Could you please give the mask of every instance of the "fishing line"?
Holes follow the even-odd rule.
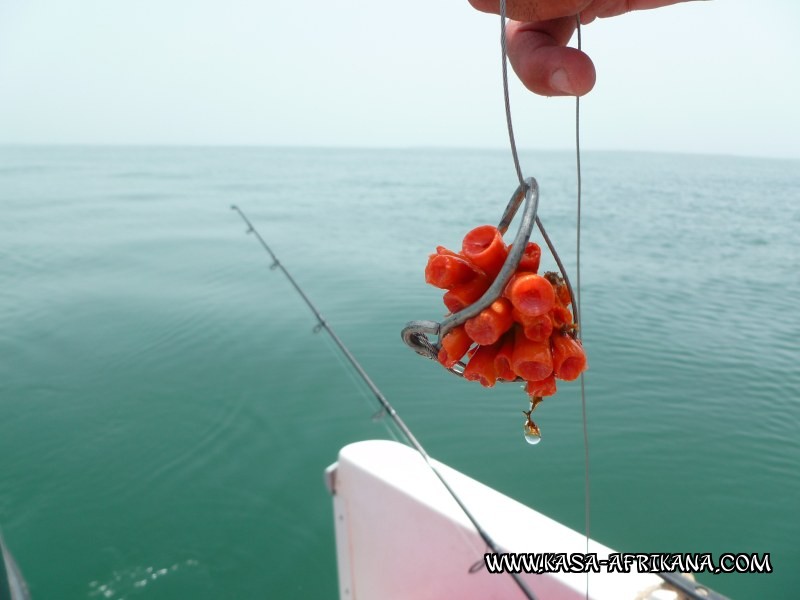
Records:
[[[576,96],[575,109],[575,131],[576,165],[577,199],[576,230],[576,291],[574,308],[578,339],[583,343],[582,326],[580,306],[581,290],[581,272],[580,267],[581,245],[581,223],[582,187],[580,141],[580,96]],[[585,383],[585,372],[580,374],[580,391],[582,415],[584,455],[584,506],[586,554],[589,553],[591,514],[590,485],[590,458]],[[577,49],[582,51],[582,44],[580,15],[576,15]],[[586,598],[589,599],[589,573],[587,569],[586,578]]]
[[[580,97],[576,95],[575,112],[575,132],[577,199],[576,232],[576,290],[573,289],[563,264],[538,215],[534,218],[541,234],[562,275],[571,297],[578,338],[582,341],[582,325],[580,299],[581,281],[580,259],[581,251],[581,229],[582,183],[580,139]],[[502,79],[507,127],[514,168],[520,185],[524,187],[524,181],[521,170],[511,117],[507,70],[506,9],[507,0],[500,0]],[[583,431],[584,459],[584,491],[585,497],[584,508],[586,551],[588,555],[591,525],[590,466],[590,457],[585,382],[585,375],[580,373],[580,389]],[[724,599],[721,595],[677,573],[658,573],[659,577],[691,599]],[[582,50],[580,14],[576,15],[577,50]],[[589,595],[589,574],[587,570],[586,599]]]
[[[506,0],[500,0],[500,6],[501,28],[501,51],[502,79],[507,127],[514,166],[520,185],[524,185],[524,180],[522,174],[516,146],[511,117],[509,93],[507,69],[507,51],[506,28]]]
[[[576,95],[575,112],[575,138],[576,160],[577,200],[576,229],[576,289],[573,298],[574,318],[578,326],[577,333],[583,343],[581,313],[580,309],[581,287],[581,236],[582,182],[580,139],[580,97]],[[587,407],[585,385],[585,373],[580,374],[580,390],[582,414],[585,474],[584,491],[586,553],[588,554],[591,528],[590,469],[590,458]],[[682,593],[688,598],[696,600],[725,600],[723,596],[688,578],[678,573],[657,573],[661,579]],[[577,49],[582,51],[582,38],[580,15],[576,15]],[[586,598],[589,598],[589,574],[587,570]]]
[[[536,222],[546,244],[563,276],[573,302],[573,309],[578,338],[582,341],[580,310],[580,296],[581,284],[580,273],[581,209],[582,187],[580,141],[580,97],[576,95],[575,110],[575,135],[577,186],[576,251],[576,289],[573,290],[563,264],[554,246],[537,215]],[[521,185],[523,180],[513,129],[510,106],[507,65],[506,14],[506,0],[500,0],[501,37],[502,79],[506,120],[514,168]],[[584,487],[585,553],[589,554],[590,528],[590,494],[589,445],[584,372],[580,374],[580,378],[584,455]],[[582,50],[580,15],[576,15],[577,49]],[[586,575],[586,598],[589,598],[589,571]]]
[[[364,404],[365,408],[374,410],[373,404],[365,387],[363,380],[357,376],[349,366],[340,352],[336,351],[337,349],[330,336],[323,337],[325,343],[329,348],[333,349],[333,355],[338,364],[347,375],[348,380],[352,383],[354,387],[358,392],[358,396]],[[398,434],[392,426],[392,421],[383,418],[385,413],[382,407],[378,411],[373,413],[372,422],[379,422],[390,437],[395,441],[402,443]],[[317,333],[323,329],[318,325],[314,327],[314,332]]]
[[[525,186],[521,170],[515,139],[510,108],[509,89],[507,71],[506,8],[506,0],[500,0],[501,48],[502,82],[507,127],[514,168],[521,186]],[[568,289],[572,301],[575,322],[579,324],[579,311],[577,298],[563,263],[555,247],[545,229],[537,213],[535,217],[535,222],[549,250],[555,261]]]
[[[488,547],[493,553],[502,554],[501,550],[490,536],[480,525],[439,471],[433,464],[429,455],[394,408],[332,328],[325,320],[315,306],[280,261],[241,209],[235,205],[231,205],[231,209],[237,212],[249,228],[245,232],[254,234],[261,245],[272,259],[271,270],[280,269],[284,274],[312,312],[317,320],[314,330],[318,331],[324,329],[364,382],[370,389],[380,406],[383,413],[389,416],[408,442],[420,455],[468,519]],[[523,593],[530,600],[538,600],[518,573],[507,571]]]

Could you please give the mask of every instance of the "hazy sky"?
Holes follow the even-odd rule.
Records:
[[[191,1],[135,0],[0,0],[0,143],[210,144],[507,147],[499,62],[499,18],[474,11],[465,0],[306,0],[298,3],[263,0]],[[584,28],[583,43],[598,68],[598,84],[582,103],[584,148],[721,153],[800,158],[800,119],[796,110],[800,88],[800,1],[713,0],[686,4],[599,21]],[[514,81],[511,102],[520,147],[533,149],[572,148],[574,100],[535,97]]]

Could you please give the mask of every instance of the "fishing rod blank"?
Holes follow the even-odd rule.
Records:
[[[325,320],[311,301],[277,257],[241,209],[235,205],[231,205],[231,209],[237,212],[249,228],[245,231],[255,235],[261,245],[273,260],[270,269],[280,269],[310,309],[317,320],[314,330],[318,331],[324,329],[339,348],[362,379],[367,385],[381,406],[381,412],[388,415],[401,431],[411,446],[419,453],[430,468],[462,510],[491,551],[497,554],[503,554],[493,540],[479,524],[444,478],[432,463],[429,455],[391,404],[331,327]],[[535,596],[521,578],[520,574],[508,571],[525,596],[530,600],[536,600]]]

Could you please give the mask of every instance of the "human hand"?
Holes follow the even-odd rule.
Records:
[[[594,86],[596,77],[594,65],[589,57],[581,51],[566,46],[577,27],[576,15],[580,16],[580,24],[588,24],[595,19],[617,16],[631,11],[657,8],[689,0],[507,0],[506,14],[509,19],[506,32],[508,57],[516,74],[527,88],[537,94],[548,96],[581,96],[589,92]],[[473,7],[484,12],[500,13],[499,0],[469,0]]]

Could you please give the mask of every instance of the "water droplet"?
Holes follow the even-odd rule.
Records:
[[[525,439],[528,444],[535,445],[541,441],[541,437],[540,433],[536,432],[528,431],[526,428],[525,435]]]
[[[534,421],[531,420],[530,413],[533,409],[522,413],[526,415],[526,419],[523,425],[523,429],[526,442],[532,445],[538,444],[541,440],[541,433],[539,428]]]

